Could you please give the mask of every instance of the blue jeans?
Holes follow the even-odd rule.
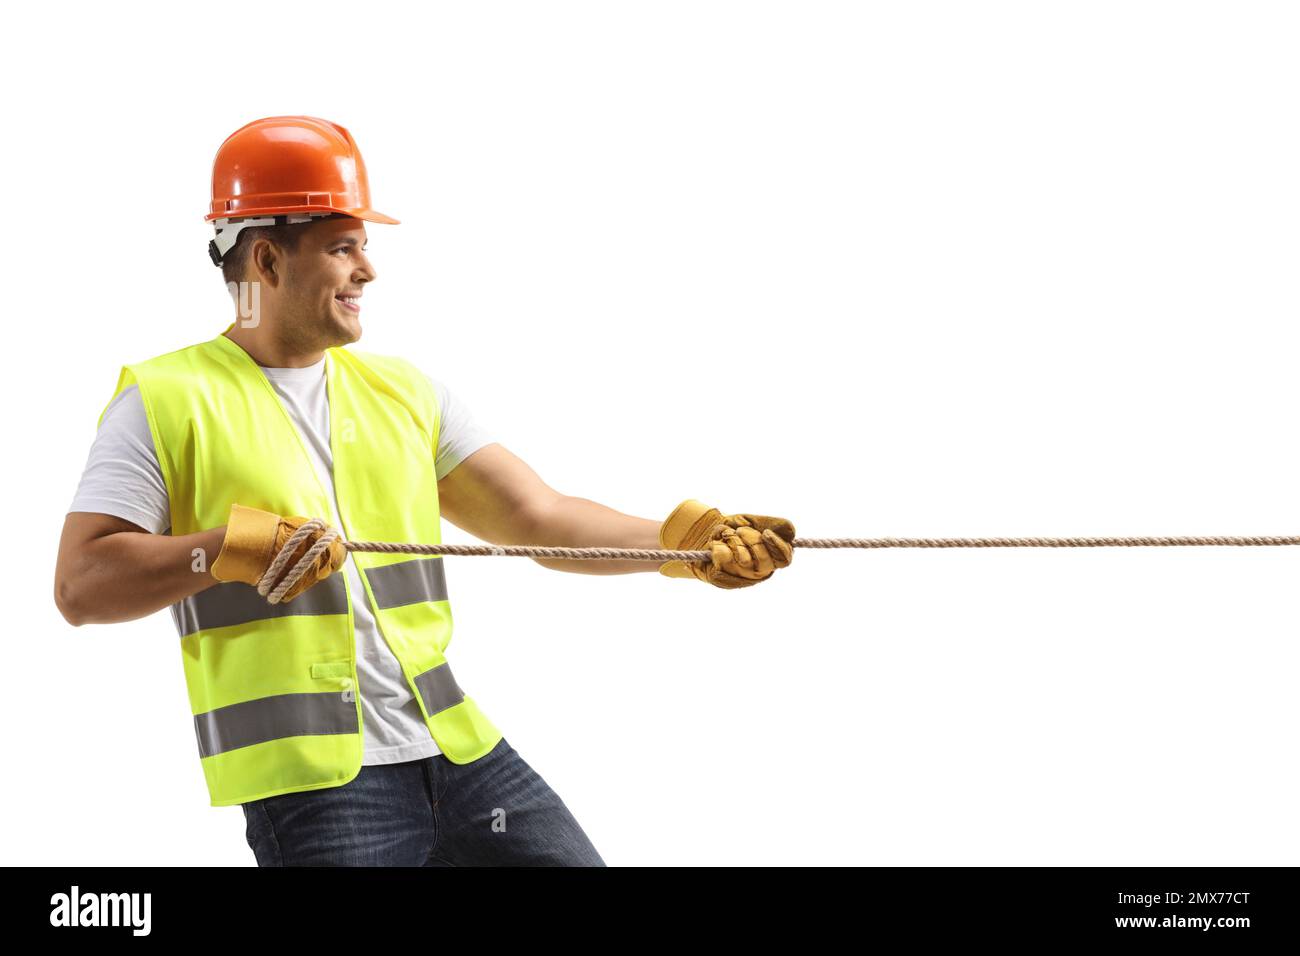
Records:
[[[272,796],[242,804],[247,821],[246,836],[259,866],[605,866],[604,862],[562,800],[502,737],[492,751],[470,764],[457,765],[442,754],[397,764],[363,765],[357,777],[343,786]]]

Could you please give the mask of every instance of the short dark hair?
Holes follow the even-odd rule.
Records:
[[[287,252],[296,252],[303,235],[310,226],[327,218],[338,218],[343,214],[335,214],[328,217],[314,218],[305,222],[249,227],[240,231],[235,244],[222,258],[221,268],[224,281],[228,284],[241,282],[248,264],[250,247],[259,237],[268,239]]]

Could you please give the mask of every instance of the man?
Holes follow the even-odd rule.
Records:
[[[523,462],[480,430],[450,390],[402,359],[343,348],[361,338],[361,298],[377,274],[367,255],[365,222],[398,223],[371,208],[366,168],[348,130],[313,116],[257,119],[226,138],[215,159],[209,215],[217,232],[208,249],[236,303],[237,319],[214,339],[123,367],[65,523],[56,572],[55,603],[72,625],[132,620],[169,606],[179,634],[199,752],[213,806],[241,805],[258,865],[603,865],[602,859],[564,804],[461,688],[444,657],[452,628],[442,558],[346,551],[340,538],[440,544],[440,517],[491,543],[711,551],[710,562],[535,559],[547,568],[588,573],[662,572],[730,589],[751,586],[791,563],[792,523],[757,515],[728,515],[688,498],[662,524],[558,493]],[[311,566],[277,602],[275,587],[300,562]]]

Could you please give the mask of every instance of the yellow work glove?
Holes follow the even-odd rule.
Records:
[[[239,581],[256,587],[277,555],[295,531],[309,519],[300,516],[284,517],[233,502],[221,550],[210,569],[212,576],[222,582]],[[285,603],[341,567],[348,554],[341,538],[336,538],[280,600]],[[309,535],[297,548],[271,586],[278,585],[306,552],[320,537],[324,530]]]
[[[749,514],[725,515],[695,499],[687,499],[677,506],[659,528],[660,546],[667,550],[705,550],[711,552],[711,562],[707,564],[701,562],[667,561],[658,570],[667,577],[695,577],[721,588],[736,588],[750,586],[771,576],[776,568],[788,566],[792,561],[795,532],[793,524],[788,519]]]

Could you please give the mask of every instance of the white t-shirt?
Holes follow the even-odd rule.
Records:
[[[130,386],[114,397],[102,419],[69,512],[97,512],[119,517],[155,534],[170,532],[169,500],[137,384]],[[413,760],[439,753],[396,659],[380,633],[350,552],[341,570],[347,574],[353,605],[357,653],[357,672],[363,719],[363,764],[382,764]],[[261,368],[301,434],[313,464],[327,492],[334,513],[326,518],[341,530],[334,488],[325,359],[303,368]],[[468,456],[493,440],[442,382],[429,378],[439,400],[441,419],[435,460],[436,480],[440,480]]]

